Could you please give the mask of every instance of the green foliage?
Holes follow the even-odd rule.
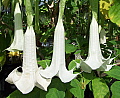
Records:
[[[75,80],[72,80],[70,84],[73,88],[70,89],[70,92],[77,98],[84,98],[84,92],[85,88],[82,88],[82,84],[81,83],[82,81],[79,82],[77,79],[73,79]]]
[[[113,6],[110,7],[109,13],[109,17],[112,22],[118,24],[116,25],[120,26],[120,13],[119,15],[120,12],[119,7],[120,9],[120,4],[119,0],[116,0],[116,2],[114,2]]]
[[[80,59],[75,59],[77,60],[72,60],[69,64],[68,69],[71,70],[75,68],[78,62],[78,66],[80,62]]]
[[[66,88],[65,84],[61,82],[58,78],[56,79],[57,78],[53,79],[51,84],[48,88],[48,91],[47,92],[37,88],[38,87],[34,88],[34,89],[31,93],[24,95],[19,91],[17,90],[10,94],[7,98],[65,98],[65,92]]]
[[[40,96],[40,92],[38,88],[34,88],[34,90],[28,94],[27,95],[23,95],[20,91],[17,90],[10,94],[7,98],[40,98],[37,96]]]
[[[107,85],[104,80],[99,78],[96,78],[92,80],[92,86],[94,97],[95,98],[109,98],[109,89]]]
[[[112,95],[112,97],[110,98],[120,98],[120,92],[119,94],[120,88],[120,81],[117,81],[113,83],[111,87]]]
[[[45,68],[50,65],[51,60],[40,60],[42,61],[38,61],[37,63],[44,68]]]
[[[68,40],[67,42],[66,40],[65,49],[66,53],[68,54],[72,52],[75,52],[77,48],[75,45],[71,44],[70,45],[70,40]]]
[[[116,79],[120,80],[120,74],[119,76],[120,71],[120,67],[118,66],[114,66],[110,71],[104,72],[107,74],[111,77],[115,78]]]

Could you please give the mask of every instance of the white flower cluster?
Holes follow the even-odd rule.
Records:
[[[26,31],[24,35],[23,36],[22,23],[21,21],[18,27],[17,18],[19,18],[22,22],[20,9],[19,7],[19,3],[16,3],[15,14],[15,35],[14,40],[12,44],[7,50],[11,51],[16,50],[23,50],[23,61],[22,72],[18,72],[17,68],[12,71],[8,76],[6,79],[6,81],[12,84],[15,84],[18,89],[24,94],[26,94],[32,91],[35,86],[36,86],[46,91],[47,91],[47,87],[50,85],[51,81],[51,80],[54,76],[58,76],[61,80],[63,83],[69,82],[73,79],[76,78],[79,73],[77,74],[73,74],[73,69],[69,71],[67,70],[65,60],[65,46],[64,29],[63,22],[61,16],[62,14],[59,12],[58,22],[57,23],[54,34],[54,40],[53,55],[51,64],[48,68],[48,66],[44,69],[40,67],[38,68],[36,56],[36,44],[35,33],[33,29],[33,26],[28,26]],[[89,49],[88,56],[86,60],[85,61],[81,58],[80,57],[81,61],[79,65],[84,72],[92,73],[90,72],[93,70],[106,71],[110,70],[113,65],[107,65],[110,64],[113,58],[111,60],[109,56],[106,60],[104,57],[103,57],[101,52],[99,40],[98,25],[97,21],[96,20],[93,15],[92,20],[90,27]]]

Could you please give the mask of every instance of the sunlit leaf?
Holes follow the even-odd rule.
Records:
[[[96,78],[92,80],[92,86],[94,98],[109,98],[109,89],[107,85],[104,80],[99,78]]]
[[[82,83],[80,82],[76,79],[72,80],[70,84],[73,88],[70,89],[70,92],[77,98],[84,98],[84,90],[86,89],[82,89]]]
[[[116,25],[120,26],[120,1],[118,0],[118,3],[117,1],[115,2],[114,2],[113,6],[110,7],[109,13],[109,17],[112,22],[118,24]]]

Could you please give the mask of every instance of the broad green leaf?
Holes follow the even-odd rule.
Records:
[[[68,70],[70,70],[74,68],[75,68],[76,64],[74,59],[73,61],[70,62],[68,68]]]
[[[111,87],[112,97],[113,98],[120,98],[120,81],[117,81],[113,83]]]
[[[37,63],[44,68],[45,68],[50,65],[51,60],[40,60],[42,61],[38,61]]]
[[[28,94],[25,94],[25,95],[21,93],[21,92],[17,90],[10,94],[7,98],[41,98],[39,97],[40,95],[40,91],[37,87],[35,88],[34,89],[34,90]]]
[[[120,80],[120,73],[119,75],[120,71],[120,67],[118,66],[119,67],[116,66],[114,67],[109,71],[105,72],[107,74],[111,77],[115,78],[116,79]]]
[[[99,78],[96,78],[92,80],[92,86],[94,98],[109,98],[109,89],[107,85],[104,80]]]
[[[80,59],[75,59],[77,60],[73,60],[69,63],[68,68],[70,70],[71,70],[76,67],[77,63],[79,64],[80,63]]]
[[[33,91],[28,94],[26,94],[26,95],[21,93],[21,92],[17,90],[10,94],[7,98],[65,98],[65,94],[66,88],[65,84],[60,81],[60,79],[56,78],[54,78],[51,83],[49,87],[48,86],[48,91],[44,91],[36,87],[33,89]]]
[[[92,71],[91,73],[87,73],[83,72],[82,75],[83,73],[83,82],[84,80],[83,84],[85,88],[87,84],[95,78],[94,72]]]
[[[114,2],[113,6],[110,7],[109,13],[109,17],[112,22],[118,24],[116,25],[120,26],[120,1],[118,0],[115,2]],[[118,1],[118,2],[117,3],[117,1]]]
[[[84,98],[84,90],[86,89],[82,89],[82,80],[80,83],[77,79],[73,79],[75,80],[72,80],[70,84],[72,87],[70,90],[71,93],[77,98]]]
[[[46,93],[46,97],[44,98],[65,98],[65,91],[66,89],[65,84],[60,81],[60,79],[56,78],[53,80],[52,81],[52,82],[48,89],[49,89],[47,95]]]
[[[67,55],[68,54],[72,52],[75,52],[77,48],[78,47],[73,46],[75,45],[70,44],[66,44],[65,47]]]

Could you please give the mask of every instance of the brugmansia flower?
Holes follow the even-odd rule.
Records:
[[[89,47],[88,56],[86,60],[84,62],[81,58],[81,62],[80,65],[82,70],[89,73],[92,71],[90,70],[96,70],[96,69],[100,71],[106,71],[110,70],[113,65],[107,65],[110,64],[113,59],[112,57],[110,60],[110,56],[106,59],[103,57],[101,52],[99,40],[98,25],[98,24],[95,18],[93,17],[92,16],[92,21],[90,27],[90,32],[89,43]]]
[[[50,66],[43,70],[40,70],[40,74],[44,77],[47,78],[51,78],[55,76],[58,76],[61,80],[61,81],[65,83],[66,82],[68,82],[75,78],[78,74],[73,74],[73,70],[68,71],[66,68],[65,59],[65,44],[64,31],[65,33],[63,24],[62,19],[62,15],[64,11],[62,10],[64,10],[64,6],[66,5],[62,4],[66,2],[61,0],[60,3],[60,8],[62,9],[60,9],[58,21],[55,29],[54,37],[54,41],[53,54],[52,61]]]
[[[104,29],[101,29],[100,34],[100,42],[101,44],[105,44],[106,42],[106,34]]]
[[[28,26],[24,37],[24,43],[23,58],[23,63],[22,72],[20,72],[19,73],[18,68],[14,69],[8,76],[6,79],[6,81],[12,84],[15,84],[18,89],[24,94],[26,94],[32,91],[34,87],[35,86],[36,86],[46,91],[51,81],[51,79],[46,79],[42,77],[39,73],[39,70],[41,70],[41,68],[38,68],[37,64],[36,55],[36,49],[35,34],[32,26],[29,27]]]
[[[19,5],[19,1],[18,3],[17,1],[14,13],[14,19],[15,29],[14,33],[15,31],[14,35],[14,39],[10,47],[5,50],[11,51],[22,50],[23,50],[23,40],[24,42],[23,31],[22,22],[21,13]]]

